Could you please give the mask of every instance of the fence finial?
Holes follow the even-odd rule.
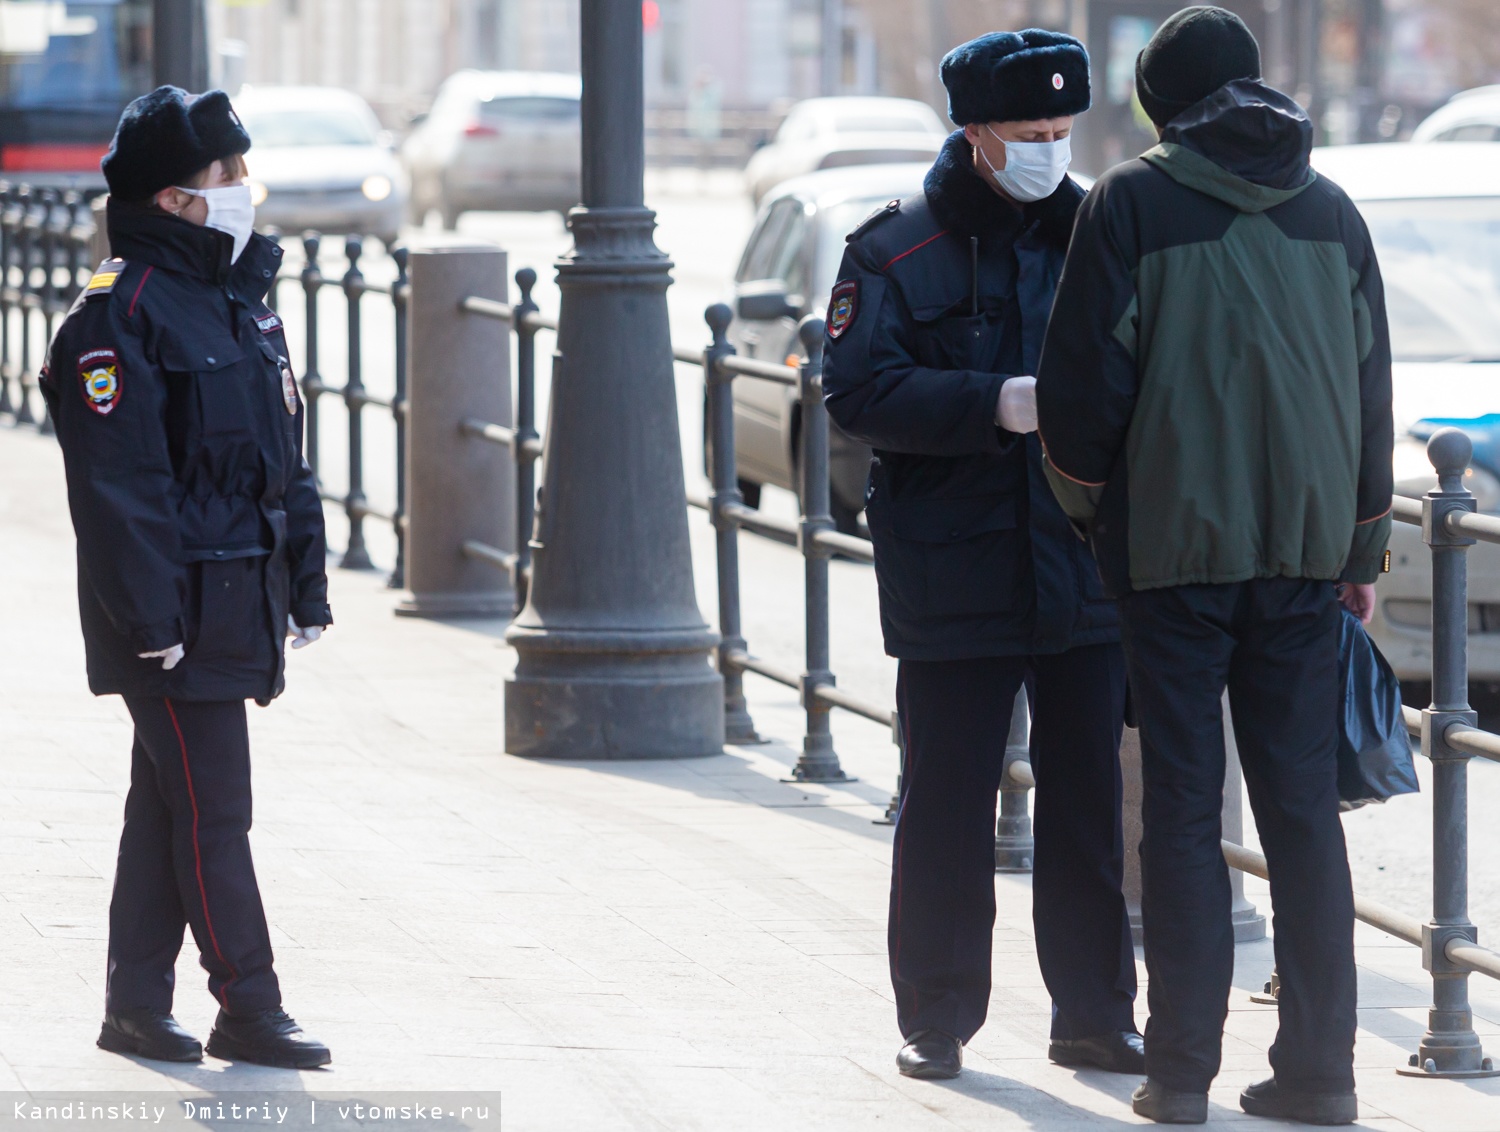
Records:
[[[733,310],[725,303],[715,303],[706,308],[704,317],[711,331],[714,347],[722,347],[727,341],[727,331],[733,320]]]
[[[1464,490],[1463,477],[1473,455],[1472,439],[1463,430],[1453,427],[1444,427],[1434,433],[1428,442],[1427,451],[1430,461],[1439,474],[1441,490],[1448,494]]]
[[[538,279],[536,271],[530,267],[523,267],[516,272],[515,279],[521,295],[522,305],[529,305],[532,301],[531,296]]]

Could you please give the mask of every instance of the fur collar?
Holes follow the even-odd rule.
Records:
[[[950,135],[924,181],[924,190],[932,215],[944,229],[964,237],[994,235],[1013,239],[1035,224],[1043,239],[1064,251],[1069,244],[1075,213],[1085,194],[1073,179],[1067,177],[1050,197],[1019,208],[1001,197],[982,179],[974,167],[972,147],[961,129]]]

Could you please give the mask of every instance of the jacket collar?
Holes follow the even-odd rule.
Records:
[[[1065,250],[1070,240],[1074,217],[1085,192],[1070,178],[1065,178],[1057,190],[1044,200],[1020,206],[1001,197],[975,170],[972,147],[960,129],[949,136],[923,183],[931,214],[944,229],[964,237],[991,236],[1013,239],[1035,224],[1045,240]]]
[[[232,263],[233,239],[227,233],[195,224],[156,210],[108,201],[107,220],[111,254],[119,258],[186,275],[218,287],[230,287],[237,298],[254,302],[264,297],[279,266],[281,251],[268,238],[254,233],[239,260]]]

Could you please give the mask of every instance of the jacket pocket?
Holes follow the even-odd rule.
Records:
[[[918,321],[916,325],[915,344],[918,361],[925,366],[941,369],[954,369],[993,372],[1000,348],[1001,324],[992,314],[983,313],[976,315],[951,316],[928,321]]]
[[[246,666],[262,660],[268,654],[269,616],[264,584],[265,554],[254,557],[203,561],[189,566],[191,619],[188,629],[187,661],[196,667],[217,667]]]
[[[881,583],[917,615],[937,617],[1002,613],[1024,603],[1016,592],[1026,543],[1017,529],[1015,501],[1006,495],[958,499],[905,500],[888,505],[878,519],[872,515],[872,534],[877,526],[885,528],[884,547],[877,549],[877,567],[884,549],[886,562],[881,570]]]

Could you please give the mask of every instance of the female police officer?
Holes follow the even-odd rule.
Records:
[[[1035,438],[1034,373],[1081,190],[1066,175],[1071,118],[1090,106],[1088,60],[1081,43],[1065,35],[1035,30],[989,35],[956,48],[941,64],[953,120],[966,128],[951,136],[917,196],[888,206],[853,233],[830,301],[824,381],[830,413],[846,431],[876,449],[868,505],[886,650],[900,659],[897,696],[907,745],[895,839],[889,934],[890,964],[904,1046],[897,1063],[911,1077],[952,1077],[960,1071],[962,1046],[984,1022],[990,993],[995,811],[1012,703],[1024,679],[1034,695],[1033,764],[1036,776],[1034,914],[1039,965],[1054,1004],[1049,1055],[1056,1062],[1140,1073],[1144,1056],[1133,1018],[1135,971],[1122,880],[1121,788],[1118,754],[1126,687],[1116,611],[1103,597],[1096,566],[1050,493]]]
[[[282,1009],[268,932],[250,853],[251,793],[245,699],[267,704],[283,690],[284,638],[310,644],[329,623],[323,518],[315,482],[301,454],[302,413],[279,319],[262,301],[278,266],[279,248],[255,233],[243,158],[251,143],[223,91],[195,96],[164,86],[127,106],[102,167],[109,185],[108,232],[114,258],[101,265],[56,334],[43,383],[63,450],[78,551],[78,588],[91,691],[123,695],[135,725],[132,772],[110,912],[106,1011],[99,1047],[161,1060],[198,1061],[203,1047],[171,1017],[175,962],[189,924],[220,1010],[206,1049],[215,1057],[307,1069],[330,1061],[328,1048],[308,1038]]]

